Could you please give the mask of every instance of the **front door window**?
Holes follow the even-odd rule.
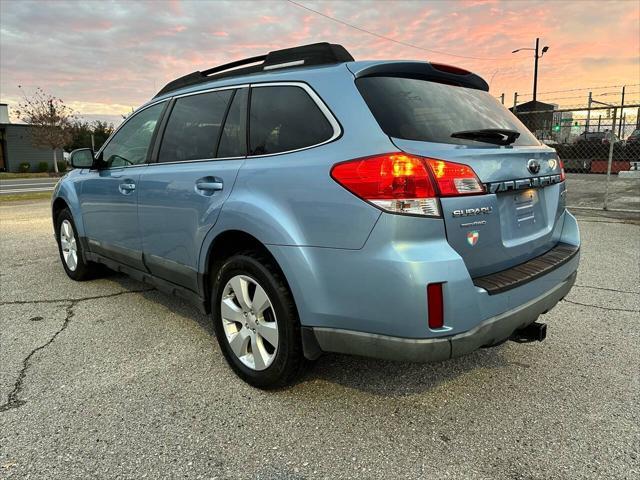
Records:
[[[142,110],[124,124],[116,133],[102,151],[102,159],[107,168],[118,167],[141,164],[146,162],[148,152],[156,125],[164,108],[164,103],[159,103]]]

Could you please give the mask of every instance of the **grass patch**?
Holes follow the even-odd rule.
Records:
[[[33,173],[20,173],[4,172],[0,172],[0,180],[11,179],[18,179],[41,178],[48,178],[46,177],[58,178],[53,174],[47,172]],[[59,176],[63,176],[62,172]]]
[[[14,202],[19,201],[37,200],[46,199],[51,199],[52,191],[45,191],[43,192],[35,192],[15,194],[0,194],[0,203]]]

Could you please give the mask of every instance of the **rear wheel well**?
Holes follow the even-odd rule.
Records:
[[[207,270],[205,274],[204,290],[207,310],[210,306],[210,298],[211,290],[215,276],[226,259],[239,252],[254,251],[266,257],[278,270],[288,287],[288,283],[286,277],[276,260],[263,243],[251,235],[243,231],[231,230],[222,233],[217,237],[209,248],[207,262]]]

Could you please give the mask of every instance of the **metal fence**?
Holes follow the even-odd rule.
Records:
[[[640,212],[640,104],[622,105],[607,104],[592,99],[590,94],[587,106],[561,110],[555,105],[542,102],[528,102],[511,108],[521,121],[543,142],[557,151],[564,164],[568,177],[567,183],[569,191],[568,204],[573,207]]]

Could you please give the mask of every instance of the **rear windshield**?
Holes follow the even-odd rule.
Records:
[[[477,146],[490,144],[474,140],[450,137],[452,133],[462,131],[494,128],[516,130],[521,134],[513,144],[526,146],[539,145],[538,139],[509,111],[496,99],[487,92],[479,90],[442,84],[424,80],[398,77],[379,77],[361,78],[356,80],[356,85],[382,129],[389,136],[401,139]]]

